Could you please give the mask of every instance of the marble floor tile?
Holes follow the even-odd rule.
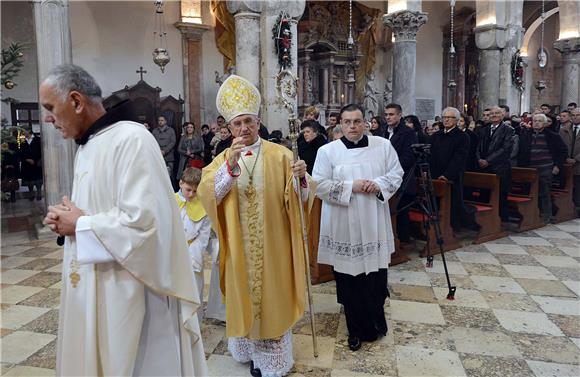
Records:
[[[455,296],[455,300],[449,300],[446,298],[449,290],[445,288],[437,288],[432,288],[437,298],[439,305],[452,306],[459,306],[479,308],[489,308],[489,306],[484,298],[480,292],[476,290],[466,289],[457,289]]]
[[[21,253],[19,255],[23,257],[41,258],[45,258],[46,256],[47,255],[53,253],[57,249],[53,247],[49,248],[50,247],[35,247]]]
[[[509,238],[519,245],[530,245],[547,246],[551,246],[550,242],[540,237],[528,237],[514,236],[510,236]]]
[[[467,271],[464,269],[463,265],[459,262],[453,262],[447,261],[447,265],[448,271],[450,275],[468,275]],[[445,274],[444,266],[442,262],[434,262],[432,267],[424,267],[426,272],[432,273]]]
[[[459,353],[475,354],[488,356],[509,357],[521,357],[521,353],[508,335],[499,331],[483,331],[479,329],[452,326],[450,330],[455,343],[456,351]]]
[[[21,365],[29,366],[34,367],[52,369],[56,369],[56,346],[57,342],[56,339],[54,340],[26,359]]]
[[[499,260],[502,265],[519,265],[538,266],[542,266],[532,255],[528,254],[523,255],[513,254],[495,254],[496,258]]]
[[[43,290],[43,288],[36,287],[32,287],[16,285],[9,285],[1,288],[0,302],[4,304],[16,304],[39,292]]]
[[[564,231],[560,231],[538,230],[534,230],[534,233],[538,234],[541,237],[545,239],[575,239],[575,237]]]
[[[580,297],[580,281],[577,281],[565,280],[561,282],[567,287],[579,297]]]
[[[580,258],[580,247],[568,247],[562,246],[564,247],[559,247],[557,248],[571,257]]]
[[[38,272],[29,278],[20,282],[19,284],[29,286],[41,287],[46,288],[50,287],[61,280],[62,274],[60,273],[50,272],[44,271],[40,272],[36,271],[28,271],[30,272]],[[15,271],[26,271],[28,270],[12,270]]]
[[[390,315],[393,320],[400,321],[407,321],[421,323],[445,325],[445,321],[438,304],[434,304],[422,303],[406,301],[390,300],[391,313]]]
[[[476,288],[474,283],[469,276],[454,275],[450,277],[452,287],[455,286],[459,289],[474,289]],[[429,277],[431,281],[431,285],[434,287],[443,287],[447,288],[448,286],[445,274],[430,273]]]
[[[580,232],[580,224],[572,224],[564,223],[562,224],[556,224],[556,227],[560,230],[564,231],[565,232]]]
[[[573,238],[575,239],[551,239],[549,240],[551,244],[558,248],[563,247],[578,247],[579,239],[575,237]]]
[[[389,321],[389,332],[393,333],[394,344],[398,346],[410,346],[427,349],[438,350],[444,350],[455,351],[455,344],[447,326],[441,325],[425,324],[401,321]]]
[[[2,259],[1,264],[2,268],[5,269],[12,269],[33,261],[35,260],[35,258],[31,258],[16,256],[12,256],[7,258]]]
[[[558,248],[553,246],[524,246],[528,254],[534,256],[534,255],[551,256],[566,256],[566,254]]]
[[[574,268],[552,267],[547,267],[548,270],[558,279],[562,281],[566,280],[579,281],[580,281],[580,269]]]
[[[32,307],[21,305],[12,305],[6,309],[1,311],[1,327],[6,329],[17,330],[22,326],[34,320],[42,315],[48,311],[48,309],[42,308]]]
[[[61,248],[59,249],[53,250],[53,252],[48,254],[43,257],[45,258],[54,259],[58,259],[62,260],[63,258],[63,249]]]
[[[572,257],[566,256],[545,256],[535,255],[534,258],[540,263],[544,266],[549,267],[559,267],[576,268],[580,268],[580,263]]]
[[[4,271],[0,274],[0,282],[3,284],[17,284],[30,277],[34,275],[40,273],[37,271],[33,271],[13,269],[8,270]],[[27,284],[22,284],[25,285]]]
[[[303,365],[299,363],[295,363],[292,369],[287,376],[290,377],[330,377],[332,369],[328,368],[320,368]]]
[[[307,335],[294,334],[292,337],[294,357],[295,360],[300,360],[301,364],[314,367],[327,368],[331,368],[333,360],[335,344],[335,339],[330,337],[317,337],[319,357],[314,358],[313,353],[313,344],[311,336]]]
[[[562,332],[554,323],[550,321],[546,314],[535,312],[522,312],[510,310],[494,309],[492,310],[499,321],[502,327],[509,331],[544,335],[565,336]]]
[[[59,264],[60,264],[60,260],[55,259],[41,258],[37,258],[32,261],[17,267],[19,269],[30,270],[43,271],[51,268]]]
[[[463,266],[467,272],[471,275],[487,276],[506,277],[512,276],[500,265],[477,263],[463,263]]]
[[[337,338],[337,332],[341,315],[340,313],[315,313],[315,328],[317,336],[322,337],[330,337]],[[294,334],[310,335],[311,333],[310,315],[305,315],[294,325],[292,330]]]
[[[384,343],[380,341],[376,341],[371,343],[363,342],[361,349],[355,352],[350,351],[346,339],[341,339],[335,343],[334,356],[332,367],[334,369],[345,370],[358,375],[376,375],[397,376],[396,365],[396,360],[394,344]]]
[[[391,299],[395,300],[410,301],[414,301],[426,303],[433,303],[438,302],[433,291],[433,288],[424,286],[417,286],[401,284],[389,284],[389,288]]]
[[[540,279],[541,280],[557,280],[555,276],[548,270],[546,268],[537,266],[517,265],[503,265],[504,268],[515,278]]]
[[[204,350],[207,354],[212,354],[215,349],[220,342],[224,339],[225,335],[225,327],[217,325],[211,325],[203,323],[201,328]]]
[[[570,338],[572,342],[573,341],[576,345],[580,350],[580,338]]]
[[[510,335],[512,340],[525,359],[561,363],[566,363],[575,364],[580,362],[580,353],[575,345],[572,341],[565,337],[530,334],[519,333],[515,333]]]
[[[474,283],[477,289],[484,291],[502,292],[513,293],[526,293],[523,289],[514,279],[510,278],[499,277],[479,276],[471,276],[470,278]]]
[[[207,361],[208,371],[208,376],[249,376],[249,363],[242,364],[237,362],[230,356],[212,354]]]
[[[338,369],[333,369],[331,372],[330,377],[380,377],[387,376],[391,377],[388,375],[383,375],[385,374],[377,375],[364,373],[346,370]],[[395,376],[398,374],[394,374],[390,376]]]
[[[485,243],[487,244],[515,244],[515,242],[509,237],[504,237],[502,238]]]
[[[513,244],[497,244],[487,243],[483,246],[493,254],[507,254],[524,255],[528,255],[525,249],[521,246]]]
[[[315,293],[311,296],[313,296],[314,311],[316,313],[340,313],[341,305],[337,301],[336,295],[328,294],[319,294]],[[305,310],[308,311],[308,306],[307,304]],[[308,301],[306,298],[306,304]]]
[[[458,353],[462,362],[468,377],[535,377],[535,376],[527,364],[524,359],[487,356]]]
[[[54,335],[32,333],[32,332],[17,331],[3,338],[2,339],[2,361],[10,363],[18,363],[22,362],[56,338]]]
[[[425,272],[421,271],[393,271],[389,270],[388,277],[389,283],[394,284],[401,284],[412,285],[425,286],[430,287],[431,283],[429,277]]]
[[[580,301],[575,299],[568,299],[558,298],[546,296],[531,296],[531,298],[537,302],[545,313],[555,314],[568,315],[580,316]]]
[[[441,310],[448,326],[456,326],[479,329],[486,331],[500,331],[502,328],[498,320],[491,309],[471,308],[465,307],[443,306]]]
[[[500,263],[491,253],[481,252],[466,252],[460,251],[455,253],[461,262],[466,263],[475,263],[486,264],[499,265]]]
[[[46,289],[39,288],[43,290],[35,294],[20,302],[22,305],[37,306],[39,307],[54,308],[58,306],[60,302],[60,290],[48,288]]]
[[[580,321],[578,320],[578,316],[574,316],[555,314],[548,314],[548,318],[558,326],[566,336],[573,337],[580,337]]]
[[[540,312],[541,310],[536,302],[527,295],[525,294],[518,294],[502,292],[482,292],[482,296],[484,297],[490,308],[497,309],[525,311]]]
[[[540,361],[526,360],[529,366],[537,377],[545,377],[549,376],[566,377],[580,376],[580,365],[574,365],[542,362]]]
[[[555,280],[548,280],[526,279],[515,279],[524,289],[529,295],[549,296],[572,297],[576,297],[573,291],[572,291],[562,282]],[[580,281],[578,284],[580,285]]]
[[[3,374],[3,376],[8,377],[34,377],[55,376],[56,374],[55,370],[25,366],[18,366],[9,370],[7,373]]]
[[[0,250],[0,255],[5,256],[12,256],[17,255],[27,250],[31,249],[31,246],[19,245],[14,245],[7,247],[6,248],[3,244]]]
[[[30,322],[23,326],[20,330],[47,334],[57,335],[58,331],[59,321],[59,310],[55,309],[52,309]],[[35,308],[38,309],[47,310],[47,308]]]
[[[52,267],[47,269],[46,271],[49,272],[62,273],[62,268],[63,270],[62,263],[60,263]]]
[[[427,350],[419,348],[407,346],[396,346],[398,372],[400,377],[413,376],[466,376],[464,369],[457,353],[451,351]]]

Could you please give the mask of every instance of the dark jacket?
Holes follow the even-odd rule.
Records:
[[[21,165],[21,177],[24,184],[35,181],[42,180],[43,176],[42,171],[42,152],[41,139],[35,135],[30,144],[26,141],[20,144],[20,148],[19,157]],[[33,160],[32,164],[26,160]]]
[[[469,151],[469,136],[458,128],[456,127],[447,133],[441,130],[432,135],[430,142],[431,146],[430,167],[432,178],[435,179],[441,176],[445,176],[449,180],[456,181],[463,176]]]
[[[546,142],[555,166],[562,170],[567,154],[568,149],[562,138],[559,134],[548,128],[544,128],[542,132],[545,136]],[[530,165],[531,155],[531,145],[534,132],[533,129],[527,129],[520,132],[520,148],[518,156],[518,166],[522,167],[526,167]]]
[[[206,165],[210,163],[212,160],[212,149],[213,149],[210,143],[214,137],[215,136],[213,132],[209,131],[207,134],[203,135],[202,136],[204,143],[204,161]]]
[[[232,143],[233,139],[233,136],[230,136],[228,139],[222,140],[217,144],[215,149],[215,153],[216,157],[218,155],[226,149],[230,147]]]
[[[262,124],[260,123],[259,133],[259,137],[265,140],[268,140],[269,136],[269,132],[267,128]],[[217,153],[216,154],[217,156]]]
[[[480,128],[479,131],[479,145],[476,151],[476,158],[478,159],[486,160],[489,164],[488,169],[491,171],[499,174],[509,172],[511,171],[510,157],[513,145],[513,139],[514,131],[512,127],[502,122],[497,127],[492,137],[491,134],[491,124]]]
[[[392,136],[385,130],[385,137],[391,142],[397,153],[401,166],[404,171],[404,175],[403,179],[405,179],[410,172],[411,174],[410,180],[405,190],[405,194],[414,194],[416,191],[414,175],[412,171],[415,161],[415,159],[411,145],[418,143],[417,134],[415,131],[406,126],[402,118],[398,126],[394,128]]]
[[[466,171],[472,171],[474,172],[479,170],[478,162],[477,161],[476,154],[479,142],[479,136],[473,131],[468,129],[463,132],[468,136],[469,140],[469,150],[467,159],[466,164]]]
[[[311,176],[318,149],[322,146],[326,144],[326,140],[324,136],[319,133],[316,138],[310,142],[306,142],[303,138],[301,142],[298,142],[298,150],[300,159],[304,160],[307,166],[307,171]]]

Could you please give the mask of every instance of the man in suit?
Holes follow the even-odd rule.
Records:
[[[497,106],[490,109],[490,124],[481,128],[480,135],[480,143],[476,152],[476,156],[478,160],[478,164],[482,172],[487,173],[496,174],[500,179],[500,206],[499,210],[502,221],[508,221],[508,208],[507,197],[511,187],[511,170],[510,157],[513,145],[513,138],[514,132],[513,128],[502,122],[503,110]]]
[[[580,109],[576,108],[570,112],[570,118],[571,122],[566,124],[561,128],[559,133],[568,149],[568,155],[565,162],[574,166],[574,175],[573,198],[577,213],[580,217]]]
[[[392,103],[385,106],[384,112],[384,116],[387,126],[385,136],[391,143],[395,149],[404,172],[403,183],[406,179],[410,179],[406,187],[401,187],[400,200],[397,209],[403,208],[413,201],[416,194],[416,185],[413,170],[415,159],[411,145],[419,142],[415,130],[405,126],[401,105]],[[410,240],[410,223],[407,208],[397,214],[397,235],[403,247],[407,247]]]

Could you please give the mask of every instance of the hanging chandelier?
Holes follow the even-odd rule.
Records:
[[[545,18],[545,0],[542,0],[542,10],[541,17],[542,21],[541,26],[541,32],[540,49],[537,56],[538,65],[541,69],[541,79],[537,81],[536,86],[535,86],[541,96],[542,90],[547,89],[546,82],[544,79],[544,69],[547,65],[548,61],[548,57],[546,51],[544,47],[544,40]]]
[[[349,55],[348,70],[346,81],[349,84],[353,84],[356,82],[355,75],[355,71],[354,64],[356,57],[356,50],[354,40],[352,33],[352,0],[349,0],[349,35],[347,39],[347,47],[349,51]]]
[[[164,14],[163,5],[163,0],[157,0],[154,2],[155,8],[155,28],[153,33],[154,45],[155,47],[153,53],[153,62],[160,67],[162,73],[164,73],[165,66],[170,62],[170,58],[169,53],[167,47],[167,34],[165,28]]]
[[[454,66],[455,57],[454,36],[454,14],[455,0],[450,0],[450,6],[451,4],[450,11],[450,44],[448,58],[448,82],[447,87],[450,89],[454,89],[457,85],[454,79],[454,75],[455,71]]]

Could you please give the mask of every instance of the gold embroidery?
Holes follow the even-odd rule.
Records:
[[[69,275],[69,277],[72,287],[76,289],[77,285],[81,278],[79,272],[78,274],[78,269],[79,265],[77,259],[76,261],[76,257],[71,260],[70,267],[71,271]]]
[[[255,187],[250,184],[247,188],[245,193],[248,201],[246,216],[248,227],[248,248],[246,252],[246,262],[248,269],[248,275],[250,294],[253,307],[254,317],[258,321],[261,317],[262,285],[263,261],[263,238],[261,235],[261,226],[259,226],[259,207]]]
[[[258,115],[261,101],[261,97],[259,92],[253,84],[240,76],[232,75],[223,83],[218,92],[216,100],[216,106],[219,112],[223,115],[227,122],[231,121],[235,117],[242,114],[249,114]]]

